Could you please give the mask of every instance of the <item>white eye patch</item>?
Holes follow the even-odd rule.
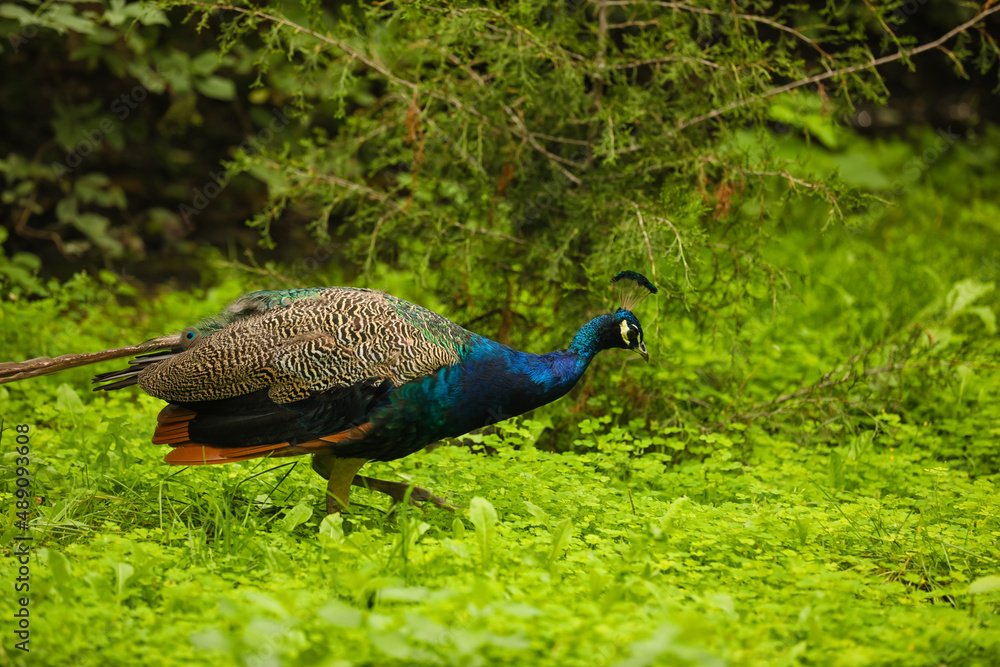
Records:
[[[629,343],[629,336],[628,338],[629,330],[629,326],[627,321],[623,320],[621,322],[621,334],[624,341],[627,346]]]

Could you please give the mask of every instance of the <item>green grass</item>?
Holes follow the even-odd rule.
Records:
[[[274,469],[273,462],[181,471],[157,465],[155,446],[117,452],[97,430],[95,413],[88,413],[92,425],[35,432],[37,487],[44,498],[33,528],[39,547],[32,571],[32,664],[450,664],[488,664],[503,659],[529,664],[574,665],[613,664],[992,664],[1000,649],[997,593],[982,595],[973,610],[968,583],[1000,568],[1000,502],[994,484],[936,464],[918,445],[935,434],[934,426],[901,428],[876,446],[859,444],[840,465],[853,490],[838,482],[833,448],[803,448],[753,429],[737,433],[754,444],[755,455],[743,465],[724,455],[670,469],[658,455],[630,460],[626,481],[606,473],[623,465],[606,454],[554,454],[525,446],[531,438],[511,428],[492,457],[444,446],[380,468],[380,474],[412,479],[478,511],[407,510],[387,518],[384,500],[356,490],[354,512],[342,520],[321,520],[321,487],[307,465]]]
[[[407,479],[433,489],[462,507],[459,512],[407,509],[387,516],[384,498],[355,489],[353,513],[343,519],[322,519],[322,486],[305,462],[256,462],[204,468],[170,468],[159,463],[160,448],[143,444],[157,405],[152,399],[120,395],[78,405],[75,391],[50,380],[61,400],[38,408],[51,422],[32,431],[36,543],[31,579],[32,649],[30,662],[4,645],[13,664],[464,665],[506,661],[550,665],[760,664],[992,664],[1000,650],[1000,593],[980,594],[973,609],[969,583],[1000,570],[1000,501],[993,477],[976,479],[960,468],[942,465],[932,451],[943,435],[938,426],[900,424],[889,413],[880,417],[889,427],[875,438],[862,436],[847,451],[815,441],[804,447],[756,428],[729,430],[726,445],[702,460],[670,466],[664,453],[630,457],[635,442],[616,438],[591,420],[580,432],[582,453],[549,453],[530,446],[541,425],[529,421],[484,438],[498,453],[488,456],[462,447],[442,447],[374,468],[371,474]],[[3,541],[11,545],[13,514],[9,511]],[[11,581],[12,560],[3,559],[4,581]],[[732,452],[750,447],[753,454],[741,462]],[[2,483],[11,488],[13,467],[7,466]]]

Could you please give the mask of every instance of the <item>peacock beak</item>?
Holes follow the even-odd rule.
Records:
[[[644,359],[648,364],[649,356],[647,350],[644,344],[644,342],[640,342],[636,350]]]

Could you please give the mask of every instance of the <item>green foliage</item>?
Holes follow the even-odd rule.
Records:
[[[83,392],[92,371],[85,368],[0,388],[4,421],[32,424],[33,529],[37,550],[32,563],[33,638],[60,637],[37,647],[30,664],[258,664],[488,664],[502,661],[551,665],[734,664],[991,664],[998,646],[998,505],[996,341],[980,308],[996,312],[992,275],[953,261],[965,239],[922,227],[907,195],[898,214],[914,221],[898,243],[873,229],[852,242],[815,244],[792,230],[767,253],[795,255],[804,263],[797,298],[746,310],[738,338],[700,336],[689,325],[648,327],[650,351],[669,360],[636,367],[628,356],[607,354],[583,387],[578,408],[566,400],[468,439],[473,449],[445,446],[374,467],[370,475],[411,480],[446,496],[460,511],[389,509],[380,495],[356,489],[348,516],[323,517],[323,486],[303,461],[259,461],[201,468],[170,468],[161,464],[162,448],[146,444],[159,402],[134,392]],[[118,304],[112,286],[80,276],[41,300],[9,302],[0,314],[1,344],[14,358],[100,348],[110,340],[131,341],[182,328],[257,285],[240,276],[211,291],[169,292],[133,307]],[[851,378],[780,403],[758,406],[843,362],[846,345],[869,346],[883,338],[887,362],[915,366],[866,375],[862,360],[843,366]],[[6,444],[0,469],[0,502],[13,509],[15,466]],[[670,412],[636,410],[661,391],[671,391]],[[922,273],[936,275],[935,290],[904,288]],[[11,509],[1,532],[4,548],[12,546],[16,518]],[[394,275],[389,286],[419,301],[419,290]],[[630,389],[638,371],[652,375],[642,395]],[[916,343],[905,333],[920,321]],[[938,206],[954,205],[944,191]]]
[[[782,406],[766,404],[843,366],[848,373],[825,391],[793,397],[797,407],[832,408],[860,384],[880,396],[861,409],[880,408],[901,376],[968,384],[973,363],[987,363],[983,337],[964,334],[974,317],[992,331],[988,269],[997,209],[988,199],[999,140],[995,129],[964,137],[944,127],[896,139],[862,140],[843,122],[860,104],[886,96],[865,43],[904,61],[912,18],[895,3],[873,3],[867,9],[743,3],[738,14],[721,1],[667,8],[651,3],[532,3],[509,6],[275,4],[219,7],[185,3],[50,6],[6,3],[0,14],[17,36],[6,55],[16,60],[45,45],[112,83],[85,100],[55,98],[46,118],[54,141],[46,143],[34,122],[10,134],[30,144],[0,158],[13,229],[0,268],[4,299],[44,294],[46,276],[68,277],[66,257],[128,262],[148,280],[206,284],[228,277],[238,261],[255,287],[284,288],[358,281],[418,300],[491,337],[524,349],[562,347],[580,322],[608,306],[599,290],[620,268],[642,269],[664,289],[639,310],[653,349],[694,351],[702,334],[722,338],[731,354],[712,357],[708,374],[659,363],[647,368],[598,361],[598,374],[579,406],[615,415],[621,429],[637,416],[660,428],[690,429],[714,419],[743,422]],[[812,280],[826,281],[827,293],[813,292],[812,332],[843,316],[842,346],[801,346],[780,316]],[[241,210],[261,236],[263,262],[242,251],[251,239],[223,226],[224,253],[193,252],[198,234]],[[907,269],[928,261],[916,244],[949,219],[962,230],[940,275]],[[948,43],[960,74],[963,61],[989,68],[993,42],[986,31],[963,30]],[[143,174],[143,188],[104,168],[139,150],[166,173]],[[864,266],[885,243],[910,257],[868,274],[844,266]],[[69,167],[68,156],[99,129],[101,146],[78,167]],[[960,285],[978,291],[975,303],[934,304]],[[844,304],[844,283],[867,281],[871,287],[856,304]],[[59,248],[58,262],[40,251],[23,239],[48,239]],[[801,350],[815,363],[784,365],[780,351]],[[222,100],[247,111],[235,121],[224,116]],[[184,132],[204,132],[205,147],[192,148]],[[969,21],[968,12],[952,8],[941,20]],[[948,357],[963,360],[946,373],[933,365]],[[934,345],[923,347],[913,333],[923,326]],[[22,81],[11,100],[33,100]],[[750,382],[761,363],[780,367]],[[249,207],[237,201],[248,190],[256,197]],[[829,264],[821,266],[804,249],[814,249]],[[127,262],[115,283],[129,284]],[[751,346],[763,336],[787,339]],[[645,390],[665,383],[672,393]]]
[[[60,642],[40,642],[31,664],[174,664],[209,661],[248,665],[268,655],[284,664],[468,664],[479,660],[561,665],[680,664],[989,664],[997,650],[999,599],[994,588],[1000,511],[994,482],[939,465],[934,427],[915,427],[846,455],[848,472],[832,474],[835,447],[802,447],[755,427],[743,433],[756,447],[743,466],[729,463],[745,454],[738,445],[727,445],[709,460],[668,467],[663,460],[636,457],[626,476],[600,466],[601,455],[552,454],[530,446],[540,425],[527,421],[486,438],[499,449],[492,457],[446,446],[381,467],[442,492],[467,509],[457,514],[400,509],[387,521],[382,498],[358,491],[351,515],[321,519],[322,492],[308,466],[261,462],[176,471],[158,464],[159,449],[141,444],[149,429],[134,413],[151,417],[157,407],[150,400],[113,396],[95,403],[61,384],[64,400],[41,412],[32,434],[36,455],[34,529],[39,548],[32,565],[33,637],[60,637]],[[616,451],[616,436],[598,435],[595,450]],[[25,398],[12,391],[7,398],[16,414]]]
[[[196,197],[183,183],[165,181],[167,172],[198,167],[203,158],[171,143],[212,117],[215,101],[234,102],[237,93],[233,77],[241,68],[232,56],[223,57],[211,42],[199,44],[193,32],[177,33],[172,19],[156,4],[118,0],[95,4],[67,3],[55,4],[31,1],[0,3],[0,53],[17,77],[6,77],[2,88],[9,131],[0,143],[0,168],[5,223],[16,232],[3,243],[49,260],[48,272],[68,278],[54,263],[79,262],[78,268],[109,267],[111,261],[141,260],[156,252],[191,252],[192,245],[184,242],[185,223],[178,204]],[[39,284],[2,269],[4,293],[39,294]],[[210,168],[219,171],[217,154],[197,173],[188,174],[202,193]],[[233,144],[239,143],[240,134],[232,134]]]
[[[601,290],[619,269],[641,270],[663,289],[638,307],[652,361],[604,353],[572,395],[521,420],[371,470],[373,475],[411,480],[459,504],[458,514],[400,508],[358,489],[349,515],[324,517],[322,487],[304,460],[258,461],[201,468],[168,468],[148,439],[160,402],[134,392],[89,393],[89,368],[0,387],[3,421],[32,427],[32,664],[411,665],[415,664],[690,665],[991,665],[1000,651],[998,428],[1000,344],[997,340],[1000,210],[995,200],[1000,131],[909,128],[896,137],[861,138],[843,120],[866,100],[881,104],[887,93],[870,59],[916,45],[900,3],[824,5],[709,2],[667,8],[653,3],[385,4],[160,5],[109,3],[0,3],[1,48],[13,74],[2,83],[11,129],[1,141],[5,227],[0,228],[0,344],[5,360],[101,349],[184,329],[250,290],[363,283],[432,308],[481,333],[535,352],[563,347],[586,316],[615,307]],[[1,545],[7,556],[15,534],[15,457],[5,429],[0,459]],[[957,68],[996,66],[988,24],[946,42]],[[137,290],[127,266],[162,286]],[[59,91],[48,98],[33,91],[38,80]],[[0,570],[8,582],[17,561],[4,557]],[[4,643],[6,661],[29,665]],[[836,70],[817,88],[802,81]]]

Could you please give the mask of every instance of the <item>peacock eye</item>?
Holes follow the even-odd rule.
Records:
[[[198,337],[198,333],[196,329],[189,329],[184,334],[184,339],[189,342],[194,341]]]

